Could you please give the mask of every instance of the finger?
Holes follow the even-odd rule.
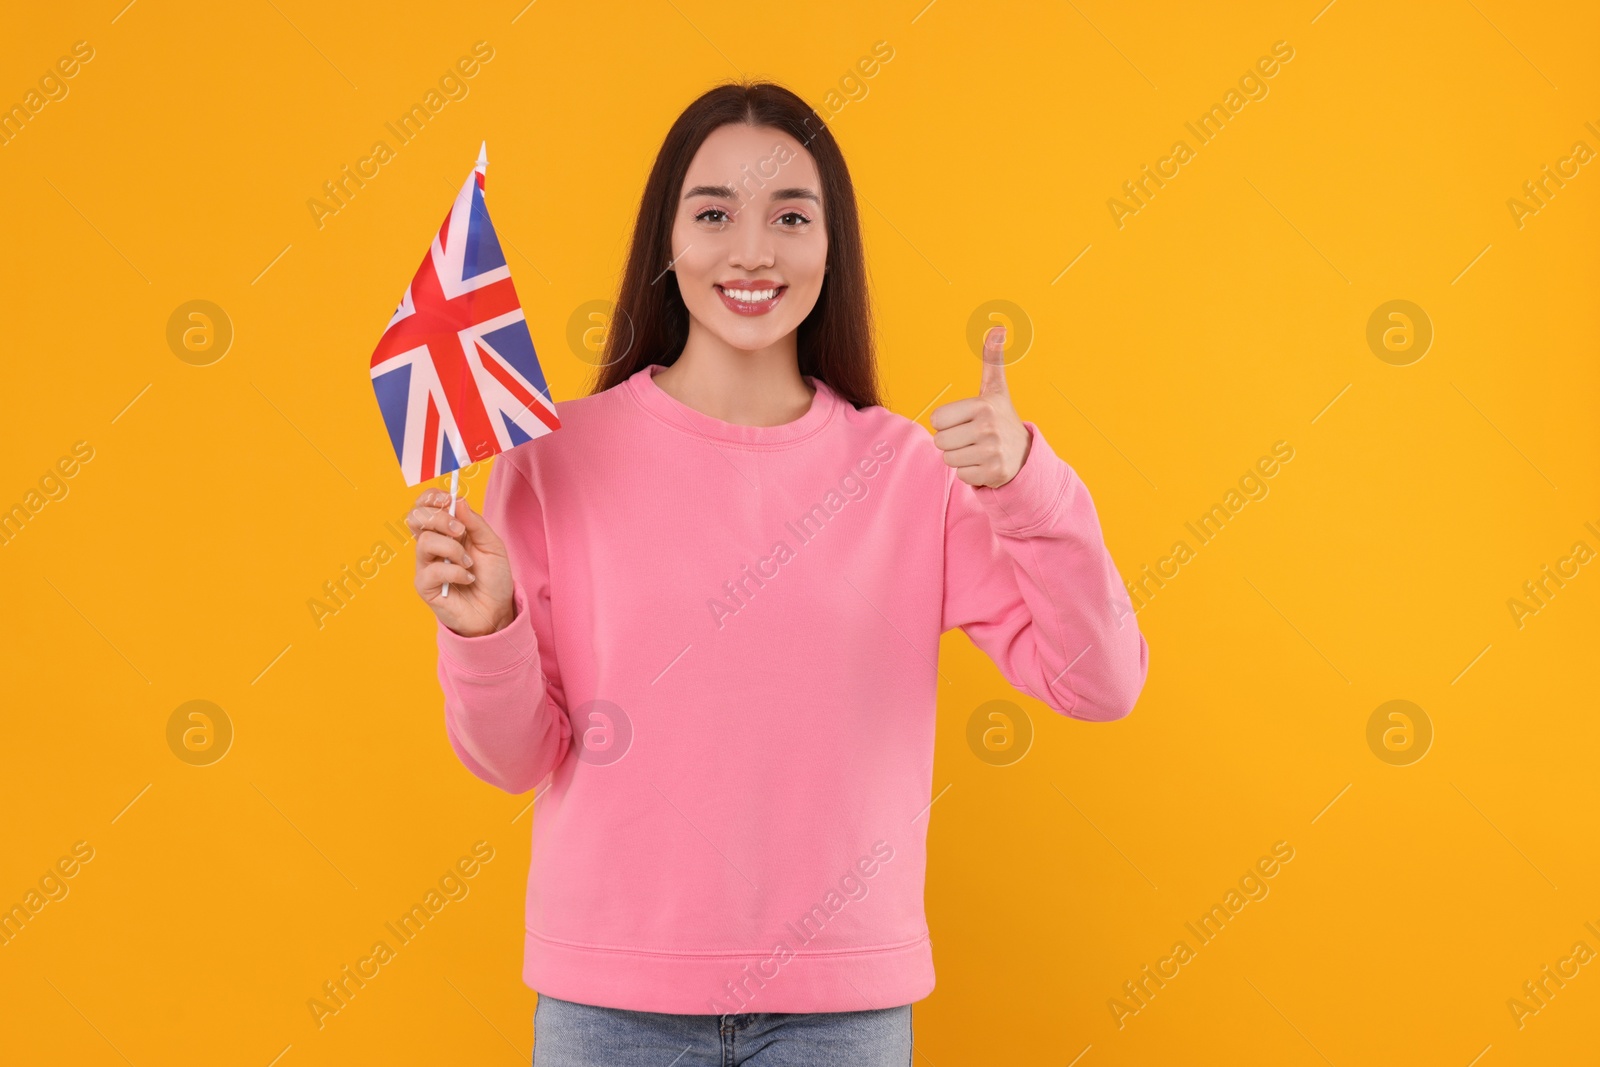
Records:
[[[948,427],[934,434],[933,441],[936,447],[946,452],[975,444],[981,436],[978,424],[974,419]]]
[[[986,338],[983,351],[983,369],[979,396],[995,393],[1003,394],[1008,392],[1004,367],[1004,346],[1007,329],[1003,326],[996,326],[990,330]]]
[[[473,509],[465,497],[458,498],[456,519],[464,524],[465,531],[474,545],[479,545],[492,549],[499,550],[503,548],[502,541],[481,515]]]
[[[415,537],[426,531],[431,530],[450,536],[458,536],[467,529],[459,520],[450,516],[444,506],[418,506],[406,516],[406,524]],[[448,502],[447,495],[442,498]]]
[[[944,462],[949,466],[958,469],[973,467],[982,467],[988,465],[994,458],[992,452],[979,446],[968,446],[947,451],[943,453]]]
[[[929,422],[937,432],[971,421],[986,405],[980,398],[965,398],[941,406],[930,413]]]
[[[417,589],[426,596],[432,594],[431,599],[437,596],[443,584],[447,582],[453,585],[471,585],[475,580],[475,575],[470,571],[456,564],[445,561],[435,561],[417,572]]]
[[[440,509],[442,505],[447,504],[448,496],[436,489],[430,488],[423,491],[418,497],[414,503],[412,511],[408,513],[405,520],[408,527],[414,535],[421,529],[426,526],[413,526],[414,519],[419,525],[426,516]]]
[[[960,467],[956,469],[956,475],[962,481],[975,487],[989,487],[992,475],[988,467],[981,464]]]
[[[426,531],[430,525],[429,521],[441,514],[446,519],[441,528],[450,527],[450,495],[442,490],[428,490],[420,495],[412,512],[418,518],[419,528]]]
[[[419,509],[429,510],[447,508],[449,501],[449,495],[444,491],[435,487],[430,487],[420,494],[414,506]]]
[[[432,531],[425,531],[417,538],[417,556],[419,563],[425,565],[437,560],[448,560],[464,567],[471,567],[471,561],[466,549],[457,541],[440,533]]]

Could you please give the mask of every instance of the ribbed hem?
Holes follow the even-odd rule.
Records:
[[[520,585],[514,585],[513,595],[516,614],[512,622],[499,631],[475,637],[465,637],[452,630],[441,622],[437,623],[437,643],[440,653],[466,673],[485,676],[501,673],[519,665],[536,653],[538,648],[537,636],[532,626],[530,613]]]
[[[989,513],[993,527],[997,532],[1011,534],[1025,533],[1048,522],[1076,473],[1054,453],[1035,424],[1025,420],[1023,424],[1030,432],[1031,442],[1028,455],[1019,471],[1010,481],[999,487],[978,487],[977,496]]]
[[[903,945],[853,952],[793,952],[783,959],[771,953],[733,954],[660,954],[579,946],[547,939],[526,931],[523,979],[531,989],[560,999],[597,1006],[676,1014],[728,1014],[748,1012],[837,1012],[885,1009],[913,1003],[931,994],[935,983],[931,945],[927,937]]]

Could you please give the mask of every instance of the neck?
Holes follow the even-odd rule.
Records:
[[[742,350],[727,344],[691,318],[688,340],[677,361],[654,377],[654,382],[671,396],[699,412],[732,424],[751,426],[775,426],[794,421],[808,412],[815,391],[798,371],[797,334],[792,332],[773,344],[758,350]]]

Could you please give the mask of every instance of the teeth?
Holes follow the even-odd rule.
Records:
[[[748,303],[755,303],[772,299],[777,293],[778,289],[753,290],[727,289],[723,288],[722,292],[736,300]]]

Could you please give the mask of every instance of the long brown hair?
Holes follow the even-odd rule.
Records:
[[[717,85],[690,104],[669,129],[646,182],[594,392],[610,389],[650,364],[672,365],[680,355],[688,337],[689,315],[670,264],[672,231],[687,167],[703,142],[716,129],[731,122],[778,129],[797,139],[813,156],[820,180],[828,243],[826,272],[817,303],[797,329],[798,371],[821,380],[857,409],[880,404],[864,253],[854,189],[844,158],[828,127],[810,106],[790,90],[770,82],[739,81]]]

